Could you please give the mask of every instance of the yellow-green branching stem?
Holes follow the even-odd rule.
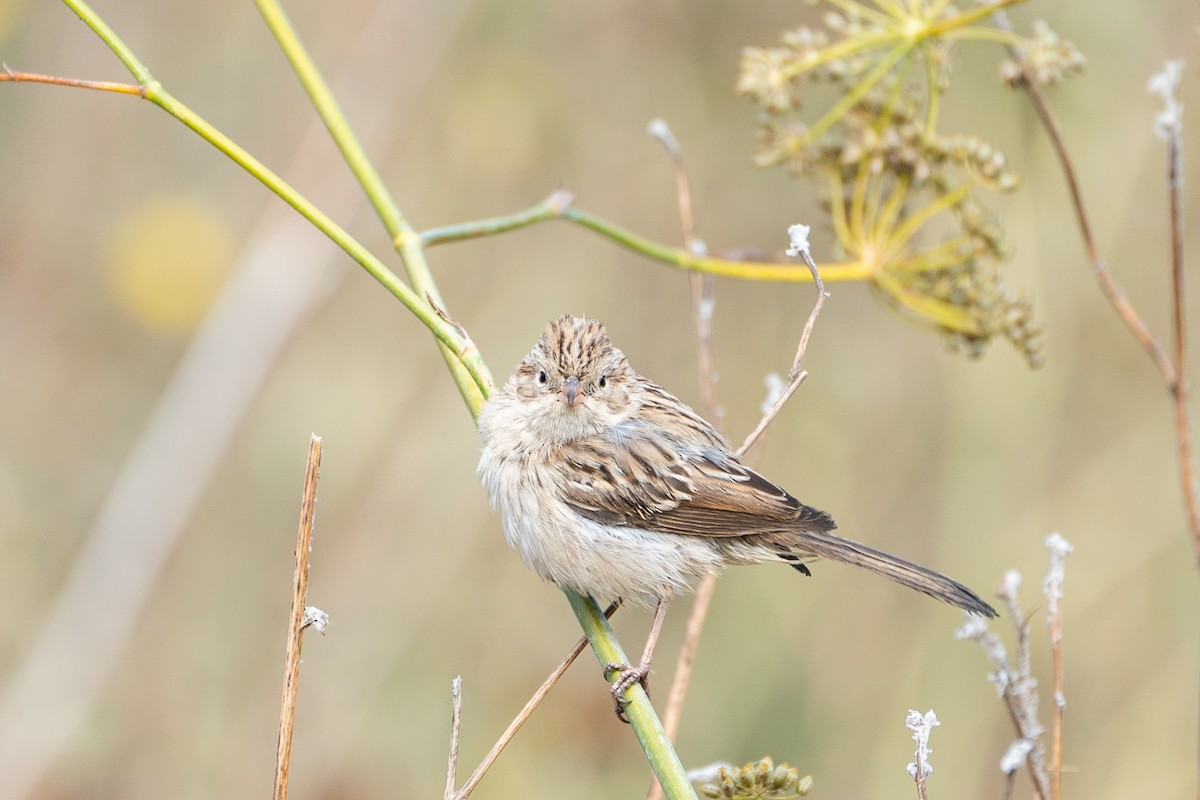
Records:
[[[926,139],[931,139],[936,131],[936,124],[939,112],[941,89],[937,74],[937,64],[933,47],[926,41],[921,48],[924,59],[926,71],[927,97],[925,123],[923,134]]]
[[[236,143],[162,88],[142,62],[83,0],[63,0],[107,45],[138,80],[142,96],[187,126],[252,175],[304,217],[342,249],[400,301],[454,353],[481,392],[485,393],[492,384],[490,375],[477,349],[454,325],[442,318],[428,301],[404,283],[377,258],[307,199]]]
[[[890,29],[872,30],[846,39],[813,52],[811,56],[795,63],[784,70],[784,76],[790,79],[828,63],[894,40],[897,36]]]
[[[256,4],[270,31],[277,41],[347,164],[396,245],[410,281],[416,293],[444,310],[445,305],[433,279],[419,241],[415,240],[415,234],[348,122],[336,98],[308,53],[283,9],[276,0],[256,0]],[[440,350],[455,382],[473,416],[482,408],[484,397],[453,349],[441,343]]]
[[[881,273],[876,279],[875,286],[880,290],[881,294],[891,305],[922,324],[934,324],[944,329],[970,335],[979,335],[980,328],[976,320],[967,312],[961,308],[913,290],[905,284],[886,273]]]
[[[934,19],[940,16],[949,4],[950,0],[936,0],[928,5],[927,16]]]
[[[928,205],[913,213],[894,229],[889,241],[889,247],[897,248],[907,243],[926,222],[938,214],[955,206],[970,194],[970,184],[963,184],[952,191],[939,197]]]
[[[883,26],[894,23],[894,19],[886,14],[868,6],[853,0],[828,0],[829,4],[838,8],[848,15],[857,16]],[[902,11],[895,3],[885,0],[876,4],[894,14]]]
[[[144,86],[154,81],[149,71],[133,52],[99,16],[95,14],[83,0],[62,0],[67,6],[101,39],[126,67],[139,85]]]
[[[854,238],[864,246],[874,246],[868,239],[867,224],[865,211],[866,201],[866,192],[872,176],[871,164],[868,160],[859,161],[851,195],[849,216],[850,230]]]
[[[989,17],[996,12],[1005,8],[1026,1],[1024,0],[998,0],[987,5],[981,5],[948,18],[938,20],[932,23],[919,34],[925,38],[934,37],[952,32]]]
[[[950,239],[937,243],[917,252],[890,267],[892,272],[919,274],[962,265],[971,258],[971,252],[974,242],[970,235],[960,234]]]
[[[560,190],[553,193],[540,203],[528,209],[511,214],[430,229],[420,232],[419,237],[422,246],[429,247],[449,242],[461,241],[509,232],[560,216],[570,203],[572,198],[569,192]]]
[[[572,206],[562,210],[560,217],[597,233],[633,251],[658,261],[681,269],[746,280],[783,282],[813,282],[812,273],[802,265],[737,261],[708,257],[698,257],[681,248],[670,247],[641,236],[597,216]],[[819,272],[825,282],[865,280],[870,277],[870,269],[857,262],[822,264]]]
[[[887,232],[894,226],[905,201],[908,197],[908,191],[912,178],[908,175],[903,175],[896,180],[888,194],[887,198],[877,216],[872,233],[874,241],[882,241],[888,239]]]
[[[890,72],[913,48],[914,42],[906,39],[899,42],[862,80],[857,83],[844,95],[816,122],[804,133],[805,142],[814,142],[835,124]]]
[[[1007,46],[1018,47],[1024,47],[1026,43],[1019,35],[1001,29],[977,26],[973,26],[947,33],[947,38],[952,38],[956,40],[966,40],[993,41]]]
[[[839,168],[826,168],[826,172],[830,186],[831,217],[839,243],[846,252],[853,256],[861,256],[859,244],[851,234],[848,224],[845,202],[845,187]]]

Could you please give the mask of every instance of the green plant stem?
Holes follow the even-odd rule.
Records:
[[[792,264],[739,261],[697,256],[687,249],[668,246],[639,235],[599,216],[570,205],[571,195],[560,191],[551,194],[546,200],[528,209],[513,214],[466,222],[427,230],[420,233],[420,241],[429,246],[508,232],[551,219],[562,219],[581,226],[641,255],[681,269],[752,281],[810,282],[814,279],[807,269]],[[871,273],[860,261],[819,265],[824,281],[853,281],[870,279]]]
[[[926,38],[938,36],[962,28],[989,17],[998,11],[1013,5],[1024,2],[1026,0],[998,0],[987,5],[981,5],[951,17],[931,22],[921,35]]]
[[[441,309],[446,307],[430,271],[420,242],[415,240],[415,232],[402,212],[350,126],[336,98],[304,47],[285,12],[276,0],[256,0],[256,4],[268,27],[284,53],[352,173],[361,186],[399,252],[410,282],[416,292]],[[484,395],[453,349],[439,342],[441,353],[456,384],[473,417],[477,417],[485,400]]]
[[[527,209],[512,214],[429,229],[420,233],[419,238],[422,245],[428,247],[451,242],[461,241],[514,231],[546,220],[561,217],[565,208],[569,206],[573,198],[571,194],[564,190],[556,190],[540,203]]]
[[[401,302],[444,344],[453,351],[478,388],[481,399],[492,386],[491,377],[476,347],[456,325],[441,316],[433,306],[402,281],[362,245],[280,177],[164,89],[124,43],[83,0],[63,0],[113,51],[139,82],[142,96],[187,126],[252,175],[309,221],[343,250]]]
[[[109,48],[125,66],[140,85],[144,86],[154,81],[149,71],[133,52],[99,16],[95,14],[83,0],[62,0]]]
[[[645,755],[669,800],[687,799],[695,800],[696,795],[683,767],[642,686],[635,682],[626,692],[624,710],[636,735]],[[578,621],[586,635],[601,666],[629,663],[600,607],[590,597],[586,598],[568,589],[564,590]]]
[[[632,251],[677,268],[748,280],[784,282],[809,282],[813,280],[811,273],[804,267],[791,264],[736,261],[709,257],[698,257],[682,248],[670,247],[641,236],[595,215],[572,206],[562,210],[562,218],[608,238]],[[871,274],[864,264],[857,262],[826,264],[819,267],[824,281],[847,281],[868,279]]]
[[[821,118],[812,124],[804,134],[804,142],[811,143],[816,141],[837,122],[841,119],[913,49],[914,41],[902,40],[860,81],[858,82],[826,112]]]

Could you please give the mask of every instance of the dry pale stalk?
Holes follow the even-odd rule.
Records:
[[[274,791],[274,800],[286,800],[297,699],[302,646],[311,541],[315,511],[315,503],[322,444],[321,437],[314,434],[310,440],[295,553],[295,563],[291,617],[287,640],[285,675],[279,720]]]

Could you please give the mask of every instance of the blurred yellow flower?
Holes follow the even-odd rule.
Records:
[[[126,314],[147,328],[161,332],[177,334],[190,332],[200,321],[221,286],[235,255],[235,242],[229,223],[211,206],[196,198],[184,196],[165,196],[156,198],[132,211],[115,231],[107,267],[110,290],[117,303]]]

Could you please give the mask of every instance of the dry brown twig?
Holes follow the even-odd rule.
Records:
[[[1192,540],[1194,555],[1200,567],[1200,499],[1197,495],[1190,417],[1188,411],[1189,390],[1185,374],[1185,353],[1186,331],[1182,239],[1182,215],[1180,198],[1182,107],[1178,102],[1177,91],[1182,62],[1169,62],[1164,71],[1151,79],[1149,90],[1163,97],[1166,108],[1156,119],[1156,131],[1168,147],[1167,170],[1172,278],[1172,323],[1174,351],[1172,358],[1150,330],[1117,283],[1097,245],[1076,172],[1059,125],[1033,75],[1026,55],[1020,48],[1009,46],[1008,50],[1015,63],[1022,65],[1022,74],[1015,83],[1026,93],[1046,133],[1064,176],[1087,257],[1100,288],[1121,320],[1156,366],[1172,398],[1176,436],[1186,520]],[[1008,29],[1007,20],[1000,16],[998,24]]]
[[[1051,650],[1054,712],[1051,733],[1051,753],[1048,771],[1041,738],[1046,731],[1038,719],[1038,683],[1032,674],[1029,630],[1030,618],[1021,608],[1018,597],[1021,575],[1015,570],[1008,571],[996,591],[1011,619],[1016,635],[1016,664],[1010,662],[1007,651],[999,636],[991,630],[984,619],[968,616],[956,634],[959,638],[972,640],[982,649],[993,669],[988,679],[994,683],[1009,713],[1017,737],[1000,760],[1000,768],[1006,777],[1005,797],[1011,797],[1016,773],[1022,766],[1027,768],[1035,795],[1041,800],[1060,800],[1063,740],[1063,716],[1065,709],[1063,661],[1063,627],[1061,607],[1065,573],[1065,561],[1073,548],[1061,535],[1054,533],[1044,541],[1050,552],[1050,565],[1042,587],[1047,599],[1047,620]]]
[[[1063,653],[1063,628],[1061,604],[1065,572],[1065,560],[1074,548],[1056,532],[1046,539],[1046,544],[1050,551],[1050,567],[1043,586],[1047,599],[1047,618],[1051,648],[1054,709],[1051,737],[1051,747],[1050,788],[1052,800],[1059,800],[1061,796],[1061,783],[1063,740],[1063,720],[1066,706],[1065,699]]]
[[[448,774],[446,799],[451,800],[466,800],[508,744],[588,644],[586,637],[581,637],[566,656],[534,693],[491,748],[458,792],[453,791],[454,774]],[[451,771],[455,771],[457,759],[460,689],[454,688],[452,692],[455,705],[451,735]],[[619,602],[613,602],[604,611],[605,618],[611,618],[619,606]]]
[[[323,632],[328,617],[318,609],[307,607],[306,603],[309,563],[322,444],[321,437],[313,434],[310,439],[295,552],[292,608],[286,648],[285,674],[279,719],[274,790],[274,800],[286,800],[297,699],[302,646],[304,629],[310,625]]]
[[[1170,224],[1170,243],[1172,274],[1172,321],[1174,352],[1173,379],[1168,382],[1174,408],[1182,488],[1196,556],[1200,563],[1200,506],[1197,496],[1190,418],[1188,408],[1189,389],[1186,372],[1186,329],[1181,190],[1182,182],[1182,107],[1177,96],[1183,61],[1167,62],[1163,71],[1151,78],[1147,89],[1163,98],[1165,108],[1155,119],[1155,131],[1167,146],[1167,181]]]
[[[456,676],[452,682],[451,692],[452,700],[452,717],[447,776],[444,793],[444,800],[455,800],[456,796],[457,768],[460,743],[460,735],[462,696],[462,676]]]
[[[910,775],[915,780],[918,800],[928,800],[927,787],[927,779],[932,770],[929,760],[932,751],[929,747],[929,741],[933,728],[941,725],[932,709],[923,714],[915,710],[909,710],[906,720],[906,727],[913,732],[913,739],[916,744],[915,753],[916,761],[909,764],[907,768]]]

